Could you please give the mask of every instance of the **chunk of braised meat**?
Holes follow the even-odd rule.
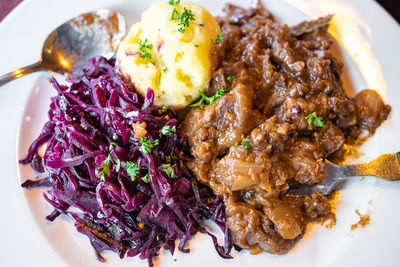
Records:
[[[332,212],[331,211],[331,207],[326,196],[321,193],[317,191],[316,191],[309,195],[304,197],[303,203],[306,217],[309,221],[313,221],[322,216],[327,215]]]
[[[245,85],[238,83],[230,92],[223,96],[217,101],[203,108],[196,108],[191,110],[188,114],[183,124],[183,130],[188,139],[191,149],[191,153],[196,160],[203,163],[208,163],[217,156],[223,154],[234,143],[240,143],[243,138],[259,123],[261,116],[258,111],[253,109],[254,95],[251,90],[247,90]]]
[[[217,194],[230,193],[241,190],[249,189],[253,187],[257,187],[270,194],[277,195],[287,187],[286,179],[289,177],[286,164],[279,159],[279,157],[272,156],[264,150],[256,150],[246,149],[242,146],[237,147],[232,147],[228,155],[224,157],[216,164],[210,173],[211,178],[209,184],[211,187]]]
[[[362,91],[355,96],[355,100],[358,106],[358,114],[359,120],[358,122],[361,128],[367,130],[372,134],[374,133],[376,129],[388,116],[392,108],[388,105],[385,105],[382,99],[377,92],[373,90],[368,89]]]
[[[324,171],[323,168],[323,161],[321,148],[320,144],[315,143],[311,141],[307,138],[298,138],[300,139],[290,140],[290,144],[288,144],[287,153],[283,154],[283,158],[291,164],[289,164],[294,170],[294,177],[297,182],[304,184],[311,184],[320,182],[323,178]]]
[[[227,225],[233,234],[234,243],[243,248],[249,249],[252,254],[256,254],[262,252],[263,250],[274,254],[282,254],[287,252],[296,243],[297,239],[285,239],[277,233],[273,224],[263,213],[244,203],[227,203],[226,207]]]
[[[268,10],[264,8],[260,1],[257,1],[256,5],[248,9],[242,8],[235,5],[229,3],[224,6],[223,11],[224,12],[226,16],[224,18],[228,19],[229,23],[233,24],[246,25],[251,19],[255,19],[260,18],[261,20],[265,20],[266,18],[273,19],[274,19],[272,15]]]
[[[340,147],[344,144],[345,140],[345,138],[343,132],[336,126],[332,123],[328,121],[325,126],[318,130],[313,133],[313,141],[316,143],[320,144],[323,150],[323,157],[325,158],[329,155],[339,150]]]
[[[263,208],[264,212],[273,223],[276,231],[285,239],[292,239],[296,238],[300,236],[304,233],[306,224],[302,210],[300,205],[296,202],[290,203],[289,201],[285,201],[278,198],[275,198],[270,206],[266,206]]]
[[[278,153],[284,151],[285,144],[294,128],[287,123],[278,124],[275,115],[251,131],[248,140],[249,144],[247,146],[239,144],[230,147],[228,154],[216,163],[210,173],[211,179],[209,183],[215,192],[221,194],[250,188],[256,186],[261,188],[270,194],[278,195],[287,186],[286,180],[291,174],[288,170],[290,166],[288,167],[286,162],[282,161]]]
[[[291,134],[296,128],[292,125],[286,122],[280,123],[277,122],[277,116],[273,116],[251,131],[250,135],[252,147],[257,150],[267,150],[267,152],[281,152],[284,150],[285,142],[289,139]]]
[[[329,21],[332,19],[333,15],[327,15],[329,16],[322,17],[312,21],[305,21],[298,24],[290,28],[292,35],[297,37],[306,33],[311,33],[317,30],[322,27],[326,27],[329,25]]]

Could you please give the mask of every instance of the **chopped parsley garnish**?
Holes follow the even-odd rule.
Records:
[[[163,72],[167,72],[168,71],[168,67],[164,67],[162,70]]]
[[[149,108],[149,105],[147,104],[143,106],[143,109],[145,109]]]
[[[167,110],[167,106],[163,106],[162,109],[162,113],[165,113]]]
[[[162,72],[160,72],[159,74],[158,81],[159,86],[161,82],[161,80]]]
[[[146,138],[148,137],[142,136],[140,142],[143,145],[139,148],[139,152],[140,151],[146,154],[147,154],[151,152],[152,148],[159,145],[159,141],[157,138],[155,141],[151,141]]]
[[[121,166],[121,162],[118,158],[116,168],[116,172],[119,172]]]
[[[223,37],[222,33],[220,33],[219,35],[218,33],[216,40],[215,38],[215,43],[220,43],[222,41]],[[211,43],[214,43],[214,40],[212,39],[210,39]]]
[[[173,1],[175,0],[170,0],[169,3],[171,5],[178,5],[180,2],[180,0],[177,0]]]
[[[150,50],[154,47],[153,46],[152,44],[148,44],[148,39],[146,38],[143,42],[141,41],[138,42],[140,46],[139,50],[140,52],[140,57],[146,59],[150,60],[152,59],[152,55],[151,54],[148,50]]]
[[[221,33],[217,35],[217,39],[215,41],[216,43],[220,43],[221,42],[223,38],[223,34]]]
[[[324,127],[326,126],[323,121],[323,118],[317,116],[316,112],[313,112],[305,117],[309,125],[313,124],[318,127]]]
[[[170,164],[162,164],[163,171],[166,172],[169,177],[174,178],[175,176],[174,170],[171,166]]]
[[[241,146],[242,144],[244,149],[248,149],[250,147],[249,140],[246,138],[244,138],[241,142]]]
[[[195,20],[195,16],[191,10],[184,7],[184,10],[181,15],[176,8],[174,8],[170,19],[173,20],[179,20],[178,26],[180,26],[177,30],[183,34],[185,32],[185,28],[189,27],[190,21],[194,21]]]
[[[234,77],[235,76],[230,75],[227,77],[227,81],[233,81]]]
[[[237,141],[236,143],[232,143],[232,146],[238,146],[238,145]]]
[[[197,107],[202,108],[206,105],[210,104],[217,100],[224,94],[228,91],[225,85],[223,87],[217,90],[216,94],[210,97],[207,97],[203,92],[199,90],[199,94],[201,95],[201,99],[197,102],[189,106],[192,107]]]
[[[135,181],[136,176],[139,174],[139,168],[137,164],[129,161],[127,162],[126,163],[127,173],[130,177],[132,181]]]
[[[113,162],[111,155],[107,155],[109,156],[102,162],[98,168],[100,170],[99,175],[99,177],[101,181],[105,181],[105,175],[109,176],[110,174],[110,166],[111,162]]]
[[[115,147],[119,145],[115,142],[110,142],[111,145]]]
[[[175,125],[171,127],[172,126],[167,125],[169,126],[164,126],[161,131],[162,134],[168,136],[169,136],[173,133],[171,132],[176,132],[176,127]]]
[[[148,183],[149,173],[148,173],[140,179],[142,180],[142,181],[146,183]]]
[[[180,13],[175,9],[177,8],[174,8],[171,16],[170,20],[175,20],[180,18]]]

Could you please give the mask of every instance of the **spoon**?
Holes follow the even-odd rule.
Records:
[[[322,182],[311,186],[300,184],[292,186],[288,191],[289,194],[303,196],[308,195],[315,191],[318,191],[326,195],[330,194],[335,187],[341,182],[350,178],[364,176],[375,176],[390,181],[400,180],[400,152],[395,153],[383,154],[374,160],[369,162],[350,165],[336,165],[327,160],[324,161],[325,178]]]
[[[89,59],[96,56],[102,56],[108,58],[112,57],[126,33],[126,23],[124,18],[119,12],[103,9],[98,11],[82,14],[72,19],[63,24],[49,34],[43,46],[40,60],[33,64],[13,71],[0,77],[0,87],[8,82],[27,74],[38,71],[48,71],[65,75],[71,73],[71,68],[80,66]]]

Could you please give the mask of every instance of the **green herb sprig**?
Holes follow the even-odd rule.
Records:
[[[109,156],[104,160],[103,161],[98,168],[100,170],[99,175],[100,180],[104,182],[105,181],[105,177],[106,175],[109,176],[110,174],[110,166],[113,161],[111,155],[107,155]]]
[[[163,171],[166,172],[169,177],[174,178],[175,176],[174,170],[171,166],[171,164],[162,164]]]
[[[220,32],[217,36],[216,40],[215,38],[215,43],[218,43],[222,42],[223,38],[223,34],[221,33]],[[214,43],[214,40],[212,39],[210,39],[211,43]]]
[[[233,75],[230,75],[226,78],[228,82],[229,80],[230,82],[233,81],[234,77]]]
[[[323,118],[317,116],[316,112],[314,112],[312,113],[307,115],[305,118],[307,121],[309,125],[313,124],[318,127],[324,127],[326,126],[323,121]]]
[[[216,94],[210,97],[208,97],[201,91],[200,90],[198,91],[201,96],[201,99],[197,102],[189,106],[191,107],[195,107],[204,108],[205,106],[214,102],[220,98],[228,91],[225,85],[223,87],[217,90]]]
[[[161,130],[161,133],[166,136],[170,136],[172,133],[176,132],[176,127],[175,125],[171,127],[170,125],[166,125],[168,126],[164,126]]]
[[[142,181],[146,183],[148,183],[149,173],[148,173],[140,179],[142,180]]]
[[[147,43],[148,41],[147,37],[144,41],[140,41],[138,42],[140,46],[139,49],[140,52],[139,55],[142,58],[150,60],[152,59],[152,55],[151,54],[148,50],[151,50],[153,47],[153,45],[149,43]]]
[[[139,168],[137,164],[130,161],[129,161],[127,162],[126,163],[127,173],[130,177],[132,181],[135,181],[136,176],[139,174]]]
[[[248,149],[250,147],[249,140],[246,138],[245,138],[241,141],[241,145],[242,145],[244,149]]]
[[[182,33],[182,34],[185,33],[185,28],[189,27],[190,23],[190,21],[194,21],[195,20],[195,16],[191,10],[184,7],[184,10],[181,15],[176,8],[173,9],[170,20],[179,20],[178,26],[180,26],[178,29],[178,31]]]
[[[175,0],[170,0],[169,3],[171,5],[178,5],[180,2],[180,0],[177,0],[173,1]]]
[[[142,135],[140,142],[141,144],[141,148],[140,146],[139,151],[143,152],[143,153],[147,154],[151,152],[152,148],[159,145],[159,140],[157,139],[153,141],[148,140],[147,137],[143,136]]]

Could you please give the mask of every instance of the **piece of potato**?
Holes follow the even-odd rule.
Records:
[[[208,88],[211,75],[216,63],[215,42],[221,31],[214,17],[204,8],[199,5],[188,2],[182,2],[177,5],[171,5],[167,3],[160,3],[152,4],[150,8],[142,14],[141,21],[133,25],[117,51],[117,63],[122,74],[132,82],[140,94],[145,95],[149,87],[155,91],[155,105],[160,107],[164,105],[176,108],[183,108],[199,97],[199,90],[204,91]],[[189,27],[182,27],[179,23],[179,19],[170,19],[175,8],[181,15],[185,9],[191,10],[194,15],[195,20],[189,20]],[[143,43],[147,38],[147,43],[152,45],[152,49],[146,49],[151,55],[151,59],[140,57],[141,52],[139,42]],[[185,30],[184,33],[177,30],[181,27]]]

